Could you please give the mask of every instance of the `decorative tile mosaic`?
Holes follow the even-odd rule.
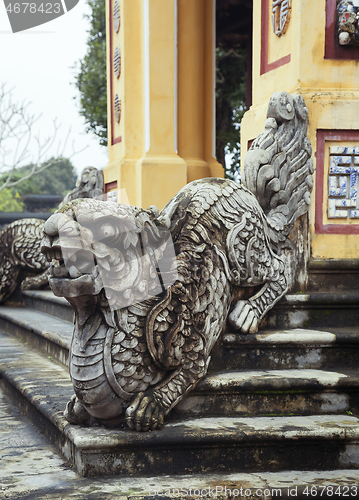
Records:
[[[359,4],[358,0],[340,0],[337,5],[336,26],[336,37],[338,45],[354,45],[359,46],[359,33],[358,29],[359,15]]]
[[[359,219],[358,187],[359,173],[359,147],[333,146],[329,148],[330,160],[328,183],[328,218]]]

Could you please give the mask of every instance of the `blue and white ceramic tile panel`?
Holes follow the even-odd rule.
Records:
[[[336,218],[355,219],[359,218],[358,189],[359,167],[359,147],[333,146],[329,150],[330,156],[329,178],[328,189],[328,218]]]

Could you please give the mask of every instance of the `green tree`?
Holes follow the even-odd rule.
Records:
[[[106,33],[105,10],[105,0],[86,0],[91,9],[91,15],[86,15],[90,22],[90,26],[89,35],[87,43],[88,47],[87,53],[80,63],[80,68],[76,78],[75,84],[80,93],[80,113],[85,119],[87,126],[87,131],[92,131],[99,137],[101,145],[107,146],[107,91],[106,68]]]
[[[9,188],[4,188],[0,193],[0,212],[23,212],[24,205],[21,200],[21,198],[18,192],[15,192],[15,196]]]
[[[218,161],[224,166],[227,177],[237,180],[240,164],[240,124],[244,113],[246,109],[245,103],[246,93],[246,51],[238,47],[228,50],[218,47],[216,51],[217,61],[216,96],[216,153]]]
[[[53,159],[53,163],[49,169],[46,169],[39,178],[34,179],[42,194],[56,195],[63,196],[69,191],[73,189],[76,185],[77,175],[73,165],[69,159],[63,158]]]
[[[249,57],[251,57],[252,21],[253,0],[217,0],[216,23],[216,54],[217,58],[216,99],[216,131],[217,135],[216,146],[217,160],[224,165],[226,176],[238,180],[240,164],[240,128],[243,115],[247,108],[251,103],[251,81],[246,82],[251,70]]]
[[[17,192],[20,197],[21,197],[27,194],[43,194],[63,196],[75,187],[77,176],[73,165],[67,158],[51,158],[51,166],[43,171],[42,171],[41,175],[34,176],[25,180],[10,190],[9,190],[14,198]],[[28,165],[20,168],[13,174],[13,180],[16,181],[28,175],[28,174],[32,169],[32,165]],[[6,179],[6,174],[0,177],[0,186]]]

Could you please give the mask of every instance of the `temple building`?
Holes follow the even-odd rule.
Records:
[[[223,168],[215,158],[215,0],[108,0],[107,18],[108,26],[108,97],[109,163],[105,171],[105,185],[108,192],[117,190],[118,198],[139,206],[157,205],[160,209],[188,182],[199,178],[223,176]]]
[[[223,176],[223,169],[215,157],[215,55],[216,9],[232,9],[234,26],[240,17],[242,25],[238,33],[248,51],[247,111],[241,124],[241,154],[242,162],[252,141],[263,129],[268,101],[273,92],[282,91],[302,94],[309,110],[309,137],[313,146],[313,161],[316,169],[309,222],[311,256],[315,259],[351,259],[356,257],[359,244],[359,203],[358,199],[359,141],[358,117],[359,113],[359,69],[358,0],[254,0],[250,2],[241,0],[211,0],[108,0],[107,11],[108,33],[108,98],[109,162],[104,171],[106,191],[120,201],[141,206],[156,204],[160,208],[188,182],[202,177]]]
[[[316,169],[310,217],[311,256],[315,259],[350,259],[358,256],[359,244],[359,202],[358,198],[359,132],[359,63],[359,49],[355,35],[358,31],[359,1],[318,0],[314,2],[307,0],[254,0],[253,5],[253,104],[244,117],[241,129],[241,149],[243,158],[251,142],[263,128],[268,100],[273,92],[281,90],[302,95],[309,110],[309,137],[313,146],[313,158]],[[343,45],[344,32],[353,37]]]

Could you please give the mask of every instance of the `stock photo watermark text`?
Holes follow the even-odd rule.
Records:
[[[149,492],[150,496],[155,496],[175,498],[195,497],[202,498],[261,498],[265,499],[298,497],[299,498],[311,498],[316,497],[320,498],[337,497],[357,498],[358,494],[358,485],[322,485],[324,486],[317,485],[283,487],[279,488],[263,488],[231,487],[216,485],[218,486],[201,488],[197,487],[181,488],[166,488],[159,490],[154,489]]]

